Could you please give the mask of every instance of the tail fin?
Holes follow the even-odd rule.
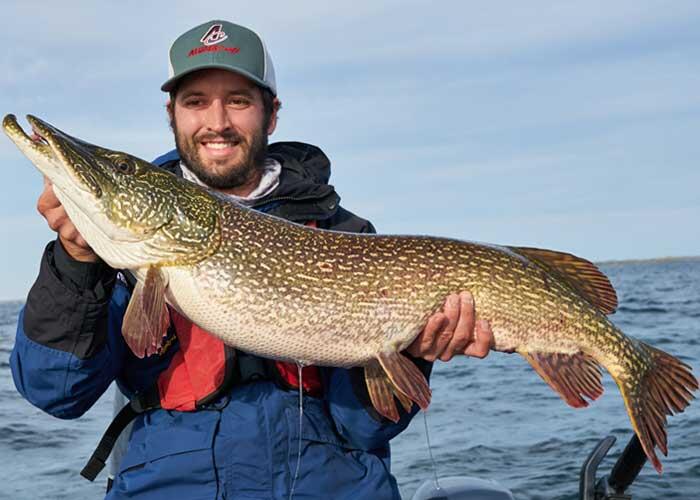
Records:
[[[666,416],[683,412],[694,397],[692,393],[698,389],[698,380],[693,376],[691,367],[673,356],[640,341],[637,345],[652,362],[639,377],[631,376],[630,378],[614,377],[622,393],[624,401],[634,429],[650,462],[658,472],[662,473],[662,465],[655,452],[656,447],[666,456],[668,451],[667,445]]]

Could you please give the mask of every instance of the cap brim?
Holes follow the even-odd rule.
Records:
[[[185,71],[171,78],[161,85],[161,90],[164,92],[169,92],[174,89],[178,81],[189,74],[206,69],[220,69],[232,72],[238,74],[247,78],[256,84],[271,91],[276,97],[276,89],[271,88],[269,85],[259,78],[252,74],[244,70],[233,68],[229,65],[213,63],[205,64]]]

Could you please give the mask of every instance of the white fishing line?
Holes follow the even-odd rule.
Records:
[[[290,489],[289,500],[293,500],[294,491],[300,470],[302,444],[301,437],[302,439],[303,421],[303,364],[297,362],[298,376],[299,413],[298,445],[296,467]]]
[[[427,410],[422,410],[423,415],[426,440],[430,458],[434,477],[433,479],[436,490],[440,490],[442,489],[439,483],[437,466],[433,455],[432,448],[430,440],[428,423],[427,416]]]

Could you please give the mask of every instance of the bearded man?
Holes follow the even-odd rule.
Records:
[[[397,484],[390,472],[389,440],[404,430],[418,409],[401,413],[397,423],[383,418],[372,409],[360,369],[305,367],[300,381],[296,366],[250,355],[226,345],[172,310],[168,334],[158,354],[140,359],[131,354],[121,334],[121,323],[135,280],[128,272],[109,268],[80,236],[47,183],[38,203],[39,211],[59,237],[45,249],[38,277],[20,317],[11,363],[14,380],[20,393],[33,404],[58,418],[76,418],[89,409],[114,380],[131,402],[118,415],[82,475],[93,479],[103,466],[115,438],[132,421],[127,450],[107,494],[108,499],[225,498],[245,499],[288,498],[292,493],[300,498],[399,499]],[[276,128],[280,103],[271,59],[260,36],[247,28],[224,21],[211,21],[182,34],[173,44],[169,53],[171,76],[161,87],[169,96],[167,108],[177,148],[154,161],[164,169],[215,190],[254,209],[318,228],[355,232],[375,232],[371,223],[342,208],[334,188],[328,184],[331,163],[316,146],[293,142],[270,144],[266,141]],[[485,357],[493,339],[488,323],[475,321],[473,301],[468,292],[448,296],[443,310],[433,315],[406,353],[427,377],[435,359],[448,360],[458,354]],[[306,393],[300,435],[298,386]]]

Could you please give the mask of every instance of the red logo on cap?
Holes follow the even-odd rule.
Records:
[[[221,52],[227,52],[235,55],[239,53],[240,49],[237,47],[215,46],[201,46],[191,50],[188,54],[188,57],[196,56],[204,53]]]
[[[211,26],[208,30],[200,40],[205,46],[213,45],[221,42],[227,39],[228,35],[224,32],[222,24],[216,24]]]

